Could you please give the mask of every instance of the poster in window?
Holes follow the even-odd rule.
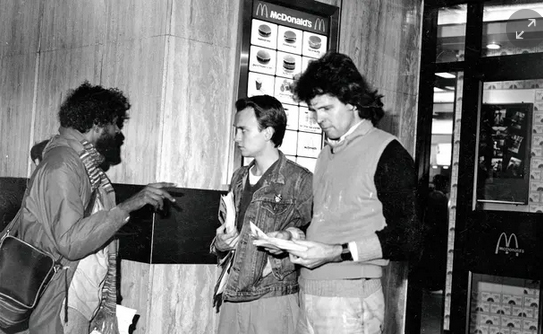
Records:
[[[516,204],[527,204],[529,191],[530,144],[531,130],[531,119],[533,104],[482,104],[478,143],[477,190],[477,201],[482,202],[496,202]]]

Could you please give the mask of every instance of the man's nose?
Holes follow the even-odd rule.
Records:
[[[319,124],[321,124],[321,123],[324,119],[324,113],[316,111],[315,113],[314,111],[313,117],[315,121]]]

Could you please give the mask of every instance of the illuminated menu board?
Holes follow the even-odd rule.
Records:
[[[283,143],[280,148],[288,158],[313,171],[317,157],[323,145],[323,134],[315,119],[314,112],[310,111],[305,103],[295,101],[292,92],[292,86],[294,77],[302,73],[307,67],[309,62],[324,55],[330,49],[331,18],[328,14],[318,15],[288,6],[281,2],[277,3],[269,1],[252,1],[250,24],[245,25],[248,31],[248,65],[243,77],[246,73],[246,80],[240,82],[245,85],[244,89],[247,96],[267,94],[275,97],[282,103],[286,111],[288,120],[287,129]],[[313,2],[293,1],[288,4],[296,4],[300,7],[309,4],[313,7]],[[337,13],[337,7],[321,4],[331,10]],[[242,164],[247,164],[251,159],[244,159]]]

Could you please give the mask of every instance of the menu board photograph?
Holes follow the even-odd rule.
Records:
[[[338,26],[334,26],[330,13],[337,13],[339,8],[321,3],[316,6],[322,10],[322,15],[315,14],[315,10],[310,12],[302,9],[315,7],[314,3],[305,0],[283,1],[262,1],[254,0],[249,3],[251,16],[246,16],[247,23],[244,28],[249,35],[246,39],[245,48],[248,52],[248,62],[246,72],[241,74],[244,78],[240,81],[244,87],[240,87],[240,97],[245,93],[250,96],[265,94],[273,96],[283,104],[288,118],[287,130],[281,148],[288,158],[313,171],[316,159],[324,144],[324,136],[315,119],[314,112],[310,111],[305,103],[296,101],[292,92],[293,79],[302,73],[311,61],[322,56],[328,51],[333,49],[330,44],[332,36],[336,42]],[[251,159],[243,159],[243,165],[249,163]]]

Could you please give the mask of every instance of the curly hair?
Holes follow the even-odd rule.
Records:
[[[305,71],[295,80],[293,90],[294,96],[300,101],[304,101],[309,105],[311,100],[318,95],[328,94],[335,97],[344,104],[351,104],[357,108],[359,116],[364,119],[370,119],[375,126],[384,115],[383,104],[381,99],[384,95],[378,94],[377,90],[372,90],[364,77],[363,77],[350,57],[344,54],[333,52],[329,52],[319,59],[311,61]]]
[[[271,140],[274,144],[277,147],[281,146],[285,133],[287,121],[287,117],[282,104],[274,97],[267,95],[258,95],[237,100],[235,104],[237,112],[241,111],[248,107],[253,108],[256,118],[258,122],[260,131],[268,127],[272,127],[274,130]]]
[[[70,91],[67,97],[62,104],[58,114],[60,123],[62,127],[72,128],[84,133],[88,132],[94,125],[102,127],[116,121],[117,126],[121,129],[125,121],[129,118],[127,112],[131,106],[128,100],[121,91],[116,88],[106,89],[99,85],[94,86],[86,81],[74,90]]]

